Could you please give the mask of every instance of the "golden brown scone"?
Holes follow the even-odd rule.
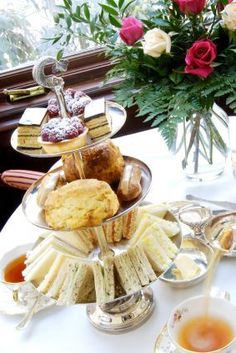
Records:
[[[102,180],[110,184],[114,183],[119,182],[121,176],[125,165],[123,157],[120,152],[119,148],[113,144],[111,140],[108,140],[104,142],[96,145],[92,147],[81,151],[83,162],[83,168],[86,179],[95,178],[99,180]],[[63,168],[67,181],[72,181],[80,178],[79,169],[80,166],[77,166],[77,162],[72,155],[65,154],[62,158]]]
[[[44,207],[45,202],[49,193],[54,190],[66,184],[65,179],[63,172],[59,171],[56,172],[54,172],[46,174],[42,180],[38,191],[37,199],[37,203],[40,207]]]
[[[50,192],[45,203],[45,218],[48,225],[54,229],[62,230],[71,229],[71,230],[83,227],[90,227],[98,225],[104,220],[111,217],[118,212],[119,204],[118,198],[109,185],[105,182],[94,179],[82,179],[71,182],[57,190]]]

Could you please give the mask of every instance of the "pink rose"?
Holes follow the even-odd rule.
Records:
[[[185,61],[186,62],[185,73],[196,75],[200,77],[205,78],[213,72],[213,68],[210,66],[216,57],[217,55],[217,49],[215,44],[210,40],[206,39],[207,40],[200,40],[195,42],[190,49],[187,50]]]
[[[124,18],[122,21],[122,26],[119,34],[120,34],[121,39],[128,45],[132,45],[143,36],[144,33],[143,26],[142,22],[135,18],[136,17],[129,16],[131,17]]]
[[[204,8],[206,4],[206,0],[173,0],[179,7],[180,11],[186,14],[199,14]]]

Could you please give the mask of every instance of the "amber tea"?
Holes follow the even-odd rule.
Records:
[[[234,334],[233,329],[228,322],[222,319],[216,317],[206,316],[199,317],[195,317],[189,320],[180,328],[178,336],[178,341],[179,345],[188,350],[196,352],[209,352],[217,350],[222,348],[228,345],[234,338]]]
[[[26,255],[22,255],[20,256],[9,263],[4,269],[4,279],[6,282],[13,283],[18,283],[24,281],[24,276],[23,278],[22,272],[25,268],[26,267],[25,263]]]

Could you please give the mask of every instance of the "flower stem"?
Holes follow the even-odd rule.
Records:
[[[195,147],[194,168],[194,174],[196,174],[198,173],[199,161],[199,130],[200,126],[201,114],[196,113],[196,118],[195,116],[194,121],[196,132],[195,143]]]

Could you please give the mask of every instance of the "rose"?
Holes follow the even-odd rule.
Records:
[[[210,40],[206,39],[207,40],[200,40],[195,42],[190,49],[187,50],[185,61],[186,62],[185,73],[196,75],[200,77],[205,78],[213,72],[213,68],[210,66],[216,57],[217,55],[217,49],[215,44]]]
[[[171,39],[169,35],[161,29],[155,28],[154,29],[147,31],[144,37],[143,47],[144,53],[155,58],[161,57],[160,56],[164,53],[170,53],[171,45]]]
[[[224,4],[222,0],[219,0],[217,4],[217,8],[219,12],[223,11],[224,7],[225,9],[226,4]],[[234,1],[232,0],[228,0],[228,4],[232,3]]]
[[[206,4],[206,0],[174,0],[174,1],[178,6],[181,12],[185,13],[186,14],[199,14],[204,8]]]
[[[120,30],[119,34],[121,38],[126,44],[131,46],[132,45],[138,40],[143,37],[144,31],[142,22],[135,18],[135,17],[129,16],[131,17],[124,18],[122,21],[122,26]]]
[[[186,14],[199,14],[204,8],[206,4],[206,0],[174,0],[174,1],[179,7],[180,11]]]
[[[234,2],[233,2],[225,6],[223,13],[222,11],[222,15],[223,21],[227,29],[231,31],[235,31],[236,29],[236,3]]]
[[[144,37],[143,47],[144,53],[155,58],[161,57],[160,56],[164,53],[170,53],[171,47],[171,39],[169,35],[161,29],[155,28],[154,29],[147,31]]]

